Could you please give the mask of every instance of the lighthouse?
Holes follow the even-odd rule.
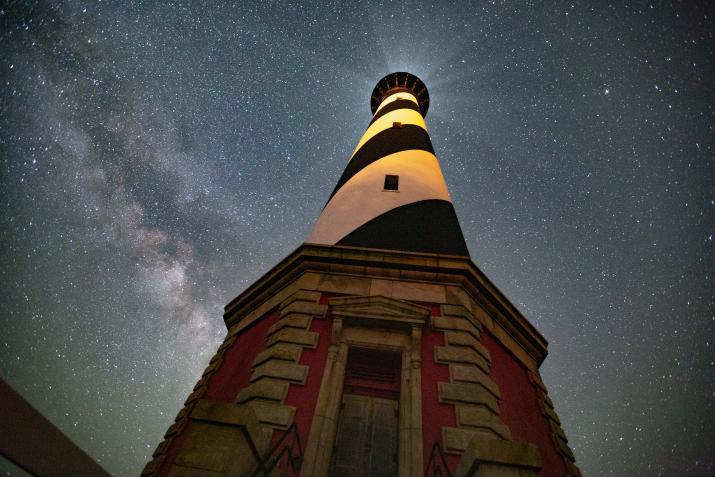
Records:
[[[547,353],[547,341],[472,262],[425,121],[430,102],[426,85],[412,74],[397,71],[378,81],[369,100],[373,115],[305,243],[230,302],[225,309],[226,336],[141,474],[148,476],[423,476],[581,476],[539,371]]]

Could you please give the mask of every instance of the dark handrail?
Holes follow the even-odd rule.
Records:
[[[426,468],[425,469],[424,477],[430,477],[430,467],[433,471],[432,477],[453,477],[442,448],[439,442],[435,442],[432,447],[429,460]],[[440,463],[436,461],[437,456],[441,462],[442,466],[440,468]]]
[[[300,442],[300,438],[295,422],[290,427],[283,432],[277,442],[271,446],[264,456],[261,456],[246,428],[242,427],[243,434],[257,463],[257,467],[251,475],[251,477],[269,477],[271,472],[287,453],[287,460],[296,476],[300,469],[302,461],[302,447]],[[293,436],[291,442],[283,444],[289,436]],[[297,454],[294,455],[293,449],[297,445]]]

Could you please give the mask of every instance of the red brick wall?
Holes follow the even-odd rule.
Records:
[[[328,352],[332,322],[327,319],[314,318],[311,323],[310,330],[319,334],[318,343],[316,349],[304,348],[301,354],[300,364],[309,366],[307,378],[304,386],[290,385],[284,404],[297,407],[294,421],[298,430],[303,451],[305,450],[313,418]]]
[[[255,358],[266,346],[266,335],[269,328],[278,320],[279,314],[277,310],[268,314],[247,329],[242,331],[237,340],[225,354],[223,361],[217,372],[211,376],[204,398],[226,402],[233,402],[239,391],[246,387],[250,381],[252,363]]]
[[[481,343],[491,352],[491,366],[490,377],[499,387],[502,397],[500,405],[501,418],[511,431],[513,440],[521,442],[531,442],[539,448],[543,465],[540,475],[544,477],[550,477],[566,475],[566,470],[562,459],[554,446],[548,422],[539,409],[536,391],[529,379],[526,368],[499,342],[489,334],[485,332],[482,336]]]
[[[430,452],[435,442],[442,444],[441,432],[442,426],[456,427],[456,413],[453,405],[440,403],[438,399],[438,382],[450,382],[448,365],[434,363],[434,346],[444,346],[444,336],[442,331],[433,331],[429,325],[423,329],[422,344],[422,412],[423,440],[424,466],[428,465]],[[446,455],[451,471],[455,471],[459,460],[457,455]],[[433,317],[440,314],[439,305],[431,306]]]

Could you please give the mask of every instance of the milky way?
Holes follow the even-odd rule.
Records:
[[[715,114],[713,8],[710,2],[613,2],[487,2],[444,4],[350,2],[309,6],[259,3],[230,8],[223,3],[104,2],[53,3],[10,2],[0,9],[0,375],[112,474],[138,475],[225,333],[221,315],[224,305],[304,241],[370,118],[369,96],[376,81],[391,71],[407,70],[423,78],[432,96],[427,123],[474,261],[550,341],[550,354],[541,370],[584,476],[703,476],[715,474]]]

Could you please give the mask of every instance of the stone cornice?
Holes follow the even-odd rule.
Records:
[[[229,303],[225,308],[224,321],[229,329],[263,303],[278,290],[286,286],[306,272],[321,272],[330,274],[399,279],[399,280],[456,285],[460,287],[489,314],[491,318],[515,340],[540,365],[547,353],[548,342],[472,262],[466,257],[448,255],[392,251],[342,246],[331,246],[312,244],[303,244]]]

